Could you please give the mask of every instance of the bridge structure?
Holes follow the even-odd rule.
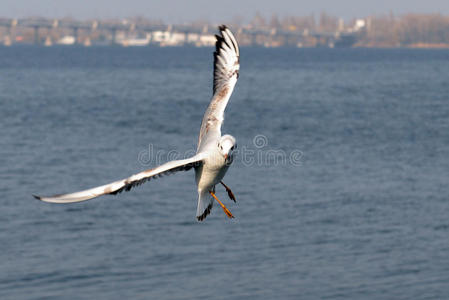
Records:
[[[242,28],[241,32],[251,37],[251,44],[255,45],[258,44],[257,39],[258,37],[262,37],[270,39],[279,38],[284,39],[284,46],[291,46],[300,47],[308,45],[307,41],[312,39],[315,46],[328,47],[352,46],[356,41],[357,33],[340,31],[330,32],[313,31],[307,30],[299,31],[295,31],[272,29],[254,29]]]
[[[34,33],[33,44],[38,45],[42,44],[44,39],[47,41],[51,39],[51,31],[60,29],[71,30],[73,35],[75,44],[80,43],[79,34],[80,30],[84,31],[86,36],[91,36],[94,32],[99,31],[107,33],[111,45],[117,44],[117,32],[132,33],[151,33],[156,31],[182,33],[187,37],[188,34],[214,34],[217,29],[207,26],[179,25],[162,25],[125,21],[121,22],[101,21],[97,20],[87,21],[82,21],[62,19],[29,18],[25,19],[14,19],[0,18],[0,27],[6,28],[6,33],[3,39],[3,44],[10,45],[15,42],[14,33],[17,28],[32,28]],[[258,40],[262,39],[266,41],[275,38],[284,40],[284,45],[291,46],[299,46],[306,40],[311,38],[318,41],[318,45],[332,47],[341,43],[350,43],[356,39],[356,34],[345,32],[315,32],[307,30],[301,31],[293,31],[273,29],[255,29],[242,27],[235,32],[249,37],[251,45],[260,45]],[[45,29],[43,33],[41,29]]]

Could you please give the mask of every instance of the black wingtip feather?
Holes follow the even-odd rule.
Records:
[[[217,54],[219,53],[221,46],[222,43],[225,42],[225,41],[223,37],[218,35],[215,35],[217,42],[215,44],[215,48],[216,48],[214,53]]]
[[[216,39],[214,57],[214,75],[216,71],[217,58],[222,50],[222,45],[225,44],[229,47],[231,47],[231,45],[228,45],[224,37],[223,38],[223,33],[227,28],[227,26],[225,25],[220,25],[218,28],[220,32],[221,35],[215,35]],[[213,94],[215,94],[217,87],[214,79],[213,90]]]
[[[38,200],[42,200],[41,197],[33,194],[32,196],[36,199]]]
[[[222,24],[223,25],[218,26],[218,29],[221,31],[225,31],[228,27],[226,25]]]

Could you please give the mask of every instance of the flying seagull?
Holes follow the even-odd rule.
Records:
[[[194,156],[186,159],[170,161],[155,168],[138,173],[127,178],[97,187],[73,193],[56,195],[47,197],[32,195],[38,199],[46,202],[57,203],[70,203],[84,201],[108,194],[117,194],[123,191],[128,191],[132,188],[152,179],[180,171],[195,170],[195,176],[198,194],[198,202],[196,215],[197,221],[202,221],[209,215],[215,200],[219,203],[228,217],[233,218],[232,214],[222,202],[215,196],[215,187],[218,183],[223,185],[231,199],[235,202],[235,198],[231,190],[222,180],[233,160],[233,153],[236,146],[236,139],[230,135],[221,135],[221,128],[224,118],[224,112],[238,78],[239,74],[239,49],[236,39],[226,25],[218,26],[221,35],[216,35],[216,49],[214,53],[213,96],[203,118],[199,135],[197,151]]]

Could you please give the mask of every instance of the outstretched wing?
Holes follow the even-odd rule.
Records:
[[[205,145],[210,141],[220,138],[221,134],[221,127],[224,117],[224,112],[239,75],[239,48],[236,40],[232,33],[225,25],[219,26],[220,36],[216,35],[216,50],[214,53],[214,68],[213,91],[213,96],[211,102],[208,107],[203,118],[199,136],[198,149]]]
[[[63,194],[46,197],[32,195],[38,199],[46,202],[57,203],[65,203],[80,202],[108,194],[117,194],[123,191],[128,191],[132,188],[152,179],[171,174],[180,171],[186,171],[201,164],[203,159],[202,155],[196,155],[188,159],[171,161],[164,164],[158,167],[144,171],[122,180],[117,181],[101,186],[78,192],[67,194]]]

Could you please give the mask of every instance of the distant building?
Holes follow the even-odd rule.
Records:
[[[3,44],[6,46],[11,46],[12,42],[11,43],[11,38],[8,34],[7,36],[5,36],[3,40]]]
[[[131,46],[148,46],[151,40],[151,34],[149,33],[148,32],[145,36],[145,37],[134,36],[134,37],[122,39],[120,42],[121,45],[126,47]]]
[[[83,44],[86,48],[87,47],[91,46],[92,42],[91,44],[91,39],[88,37],[84,40]]]
[[[75,37],[73,36],[68,36],[68,35],[63,37],[57,41],[57,44],[62,45],[71,45],[75,44],[76,40],[75,42]]]
[[[53,45],[51,44],[53,44],[50,36],[47,36],[45,40],[44,45],[44,46],[48,47]]]
[[[170,36],[170,39],[168,43],[169,46],[175,46],[182,45],[185,43],[186,39],[186,34],[184,33],[172,32]]]
[[[161,46],[180,46],[184,44],[186,39],[186,34],[182,33],[166,31],[153,31],[151,37],[152,35],[152,41],[150,42],[157,44]]]
[[[216,41],[216,39],[214,35],[208,34],[205,34],[201,35],[198,44],[197,42],[197,46],[214,46]]]
[[[189,44],[196,45],[199,41],[200,35],[196,33],[188,33],[187,36],[187,43]]]
[[[366,27],[366,21],[363,19],[357,19],[355,22],[353,29],[355,31],[359,31]]]

